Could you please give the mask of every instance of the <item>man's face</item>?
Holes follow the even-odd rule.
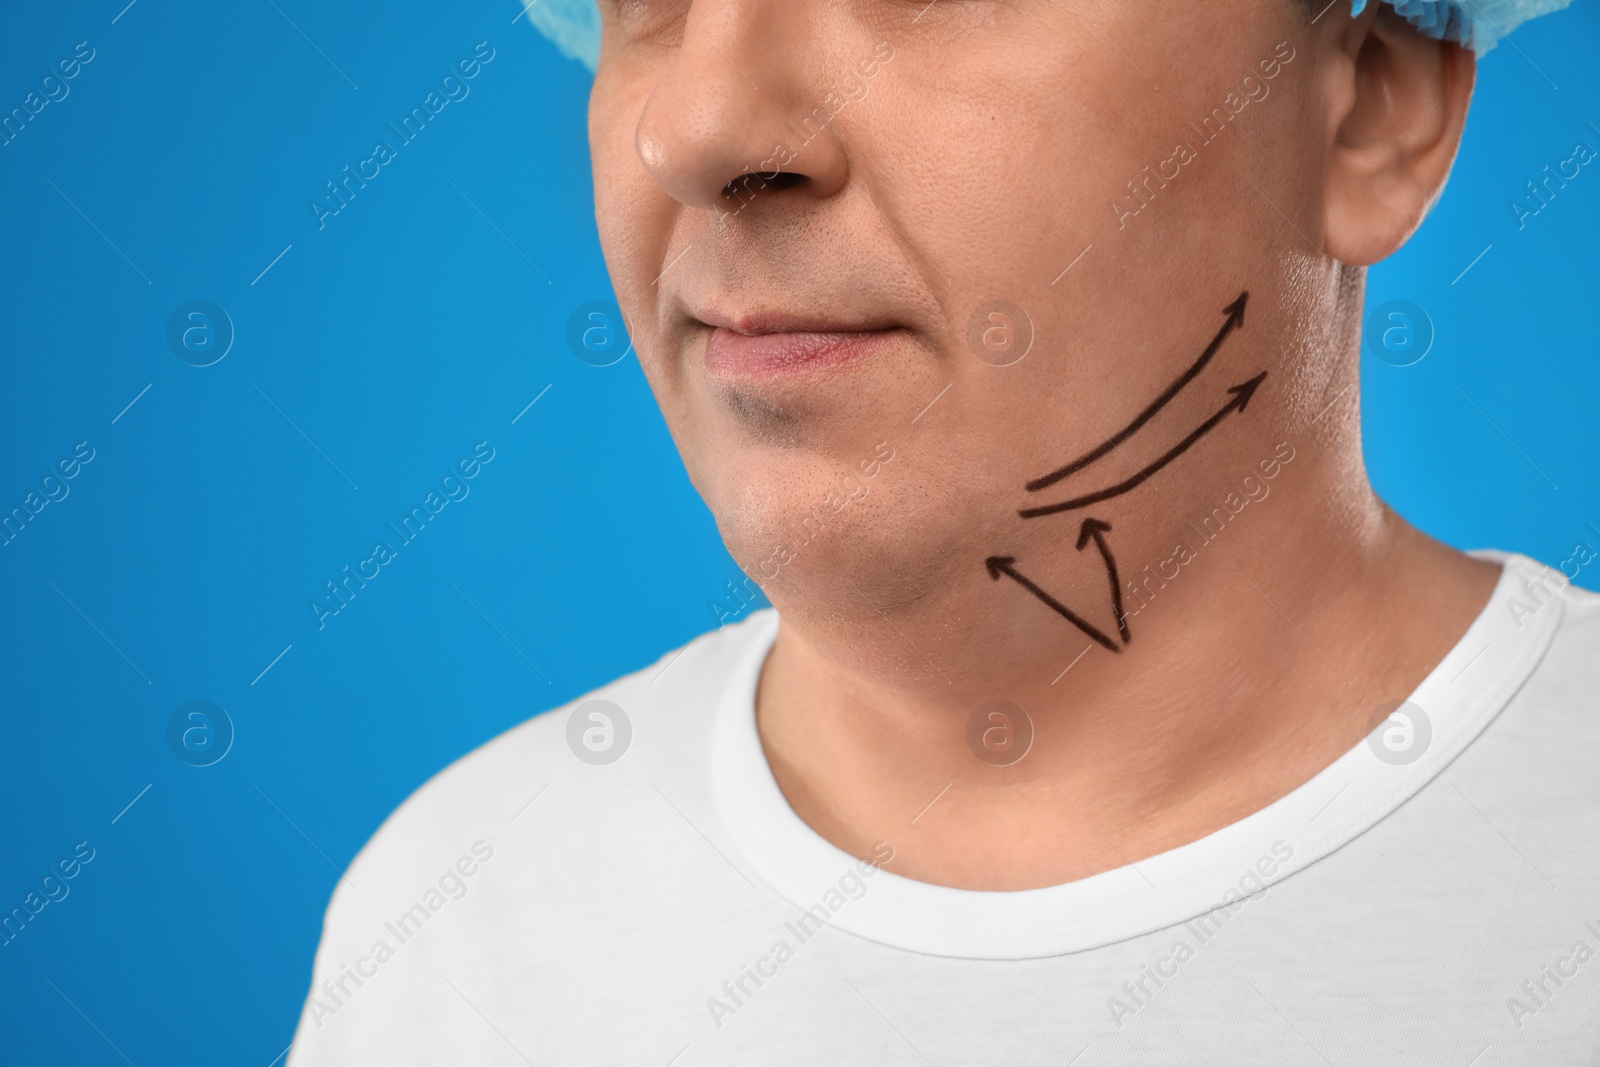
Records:
[[[1024,486],[1113,436],[1201,355],[1243,290],[1251,291],[1246,323],[1158,417],[1058,494],[1119,481],[1154,459],[1231,398],[1226,389],[1270,370],[1246,416],[1220,426],[1172,467],[1105,509],[1130,560],[1161,559],[1183,507],[1250,469],[1295,390],[1277,335],[1333,294],[1319,246],[1322,118],[1299,0],[1214,0],[1201,4],[1105,0],[601,0],[605,38],[589,112],[598,224],[609,269],[639,357],[690,473],[735,558],[789,616],[833,619],[863,606],[960,629],[996,594],[985,558],[1016,555],[1069,586],[1105,578],[1076,568],[1080,513],[1042,522],[1019,518],[1019,509],[1059,498]]]

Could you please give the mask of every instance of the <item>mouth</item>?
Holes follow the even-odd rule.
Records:
[[[886,352],[904,333],[903,327],[879,323],[845,323],[776,315],[732,317],[708,315],[699,319],[708,331],[705,355],[705,369],[712,378],[729,379],[775,378],[834,368]]]

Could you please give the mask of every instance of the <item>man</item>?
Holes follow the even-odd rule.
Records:
[[[643,368],[729,550],[776,606],[490,743],[433,779],[379,830],[335,892],[291,1064],[361,1063],[1456,1064],[1594,1062],[1600,1038],[1600,864],[1596,852],[1600,601],[1524,557],[1457,553],[1413,530],[1372,494],[1362,467],[1356,381],[1365,267],[1399,248],[1440,191],[1458,146],[1480,49],[1512,21],[1506,4],[1303,5],[1297,1],[923,0],[606,0],[590,124],[599,235]]]

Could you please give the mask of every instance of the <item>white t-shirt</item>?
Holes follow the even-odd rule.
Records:
[[[649,668],[514,729],[450,766],[407,800],[365,847],[334,892],[290,1066],[627,1064],[648,1067],[718,1064],[1362,1065],[1571,1065],[1600,1063],[1600,600],[1523,557],[1494,555],[1506,568],[1482,616],[1390,721],[1291,794],[1235,824],[1173,851],[1066,885],[1019,892],[973,892],[915,882],[836,850],[792,813],[770,774],[754,724],[753,689],[777,624],[771,611],[703,637]]]

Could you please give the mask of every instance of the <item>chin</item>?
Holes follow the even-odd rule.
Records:
[[[881,438],[831,460],[811,455],[769,462],[757,486],[729,477],[730,495],[712,503],[725,544],[746,574],[761,585],[774,605],[791,617],[903,616],[926,609],[941,589],[959,588],[963,568],[981,575],[983,554],[976,542],[987,523],[970,493],[930,476],[912,462],[910,453]]]

